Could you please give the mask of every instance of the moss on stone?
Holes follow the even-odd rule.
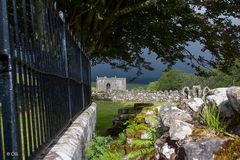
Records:
[[[134,120],[138,123],[144,123],[145,117],[147,115],[143,114],[137,114],[137,115]]]
[[[228,141],[220,148],[214,153],[214,160],[235,160],[239,158],[240,158],[240,138],[238,138],[234,140],[230,140]]]
[[[221,138],[228,137],[222,132],[220,132],[206,128],[196,128],[192,131],[192,135],[197,136],[203,137],[203,138],[218,137],[223,137]]]

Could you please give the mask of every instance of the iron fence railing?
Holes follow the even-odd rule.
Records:
[[[91,90],[90,81],[90,65],[89,61],[80,45],[66,26],[62,12],[57,12],[52,1],[42,0],[0,0],[0,159],[33,159],[48,144],[80,113],[90,105]]]

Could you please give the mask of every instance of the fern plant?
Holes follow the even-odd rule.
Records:
[[[156,140],[156,129],[154,128],[148,127],[147,124],[143,123],[141,123],[139,124],[134,121],[130,121],[127,123],[129,123],[127,127],[126,132],[128,136],[133,138],[133,140],[130,145],[131,149],[127,156],[132,159],[141,159],[146,160],[155,158],[154,157],[154,150],[155,152],[154,144]],[[139,137],[141,137],[140,135],[144,133],[149,135],[148,136],[146,139],[142,139]]]
[[[125,153],[125,149],[126,137],[124,134],[120,134],[118,138],[119,139],[114,140],[110,137],[102,137],[100,136],[96,137],[90,141],[85,152],[86,154],[86,158],[89,160],[121,160]]]
[[[201,113],[200,114],[201,117],[203,121],[207,128],[212,129],[218,131],[225,131],[227,127],[227,124],[220,121],[220,109],[217,109],[216,104],[215,102],[211,103],[210,104],[210,105],[205,104],[205,105]]]
[[[138,136],[142,133],[151,133],[156,132],[156,129],[154,128],[148,127],[148,125],[144,123],[140,123],[140,124],[137,123],[133,120],[131,120],[127,122],[128,124],[126,130],[126,135],[129,137],[135,138],[134,137],[138,138]]]
[[[107,146],[113,139],[110,137],[103,137],[99,136],[95,138],[90,141],[85,152],[86,152],[86,156],[88,160],[94,160],[98,158],[103,155],[106,151],[107,150]]]
[[[126,138],[127,138],[125,134],[123,132],[119,134],[117,139],[120,143],[124,144],[126,142]]]
[[[128,153],[128,157],[130,158],[137,159],[145,159],[143,160],[153,159],[154,157],[155,147],[154,149],[154,144],[156,140],[155,138],[151,138],[149,139],[134,139],[131,143],[132,151]]]
[[[149,160],[154,159],[155,148],[153,147],[149,147],[151,148],[142,148],[138,150],[134,150],[128,154],[128,157],[131,158],[136,159]]]
[[[122,154],[115,151],[110,151],[112,150],[108,149],[107,150],[106,149],[104,153],[103,151],[103,154],[99,156],[98,160],[121,160],[123,156]],[[94,159],[96,160],[96,158]]]

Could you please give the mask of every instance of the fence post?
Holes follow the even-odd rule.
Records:
[[[81,76],[81,84],[82,88],[81,86],[82,92],[81,90],[82,94],[82,105],[84,111],[85,108],[85,95],[84,90],[85,86],[84,81],[84,76],[83,71],[84,73],[83,57],[83,53],[81,49],[80,50],[80,59],[81,73],[80,72]]]
[[[0,74],[2,81],[2,83],[0,83],[0,90],[2,98],[2,109],[3,121],[4,131],[5,153],[6,159],[18,159],[17,131],[16,114],[15,90],[13,74],[13,63],[10,51],[9,30],[8,16],[7,7],[7,0],[0,0],[0,59],[2,62],[1,71],[0,69]]]
[[[59,15],[62,21],[63,25],[63,33],[62,42],[63,52],[65,63],[65,69],[67,81],[67,89],[68,99],[69,115],[70,121],[72,118],[72,113],[71,98],[71,93],[69,72],[68,56],[67,53],[66,34],[66,27],[64,14],[61,10],[59,13]]]

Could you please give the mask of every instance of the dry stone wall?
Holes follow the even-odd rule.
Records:
[[[88,142],[90,141],[92,137],[95,133],[96,115],[96,104],[92,102],[92,105],[81,114],[76,119],[71,125],[64,133],[59,139],[55,145],[54,145],[43,159],[46,160],[85,160],[85,154],[84,152]]]
[[[152,92],[144,90],[118,91],[104,92],[100,92],[94,91],[93,90],[92,95],[94,99],[108,100],[117,101],[127,101],[146,102],[153,102],[151,101],[159,102],[163,102],[161,101],[168,102],[177,102],[184,99],[195,98],[199,97],[200,98],[205,97],[209,91],[210,89],[207,87],[203,88],[202,90],[200,86],[193,86],[191,90],[189,87],[185,87],[180,91],[171,91],[173,90],[167,91],[158,91]]]
[[[190,160],[197,159],[202,160],[219,159],[220,157],[223,159],[235,159],[240,160],[240,156],[237,146],[240,134],[240,87],[235,86],[227,88],[216,88],[209,91],[206,87],[199,95],[195,94],[195,96],[201,96],[201,98],[192,98],[186,99],[181,102],[176,104],[172,103],[163,103],[158,107],[158,116],[160,120],[161,127],[167,127],[166,132],[161,135],[155,142],[155,159],[163,160],[184,159]],[[220,113],[219,120],[215,120],[213,121],[227,124],[226,131],[222,132],[217,131],[220,128],[207,127],[199,113],[207,114],[209,118],[211,114],[205,111],[208,107],[212,107],[212,103],[216,104],[214,109]],[[225,151],[233,153],[231,158],[229,155],[221,151]],[[190,90],[187,87],[183,89],[183,94],[188,95],[184,92]],[[194,87],[193,90],[200,91],[200,87]]]

